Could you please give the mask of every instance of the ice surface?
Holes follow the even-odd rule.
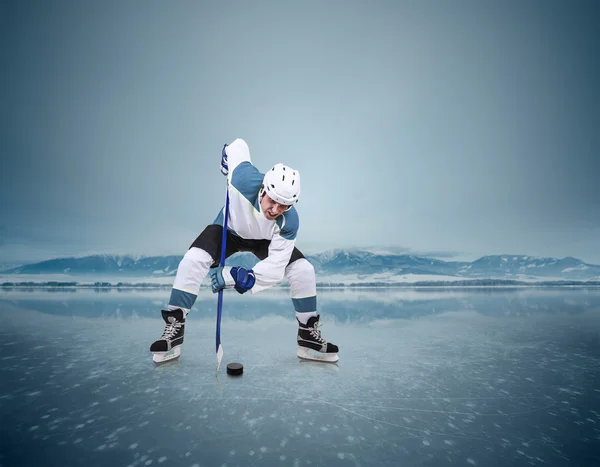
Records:
[[[215,336],[216,296],[203,290],[189,317],[181,359],[155,368],[148,347],[164,330],[159,310],[168,298],[168,291],[0,291],[0,440],[0,465],[91,466],[143,466],[147,465],[200,466],[290,465],[294,466],[503,465],[600,465],[600,289],[521,289],[351,290],[321,291],[319,298],[323,336],[341,347],[338,365],[299,361],[295,355],[296,323],[287,290],[274,290],[250,297],[226,292],[222,323],[223,363],[240,360],[246,368],[242,377],[215,375]]]

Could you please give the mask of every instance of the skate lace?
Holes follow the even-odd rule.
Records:
[[[165,329],[162,336],[161,335],[161,339],[170,339],[177,334],[177,333],[181,327],[182,323],[178,322],[177,320],[173,319],[170,323],[166,325]]]
[[[321,326],[317,323],[316,322],[312,328],[310,328],[310,330],[311,336],[317,340],[322,343],[325,343],[325,341],[321,336],[321,332],[318,328]]]

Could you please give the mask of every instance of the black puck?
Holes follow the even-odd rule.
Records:
[[[241,375],[243,372],[243,365],[240,363],[231,363],[227,364],[227,373],[230,375]]]

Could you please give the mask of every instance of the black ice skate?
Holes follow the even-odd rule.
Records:
[[[329,343],[321,337],[321,333],[318,329],[319,315],[310,317],[306,325],[298,321],[299,326],[297,339],[298,347],[297,356],[302,359],[329,362],[334,363],[339,360],[338,353],[338,348],[336,345]]]
[[[178,309],[173,311],[161,310],[162,316],[166,324],[164,331],[161,337],[151,345],[150,350],[153,354],[153,361],[156,363],[161,363],[175,359],[179,357],[181,353],[181,345],[184,339],[185,316],[183,309]]]

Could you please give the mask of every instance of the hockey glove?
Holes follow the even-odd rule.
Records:
[[[255,276],[252,270],[248,270],[242,267],[232,267],[227,266],[223,267],[218,267],[210,270],[212,291],[216,293],[224,289],[234,288],[238,293],[243,294],[252,288],[255,282]]]
[[[225,149],[227,146],[227,144],[225,144],[222,151],[221,167],[221,171],[223,175],[227,176],[228,174],[228,165],[227,154]]]

